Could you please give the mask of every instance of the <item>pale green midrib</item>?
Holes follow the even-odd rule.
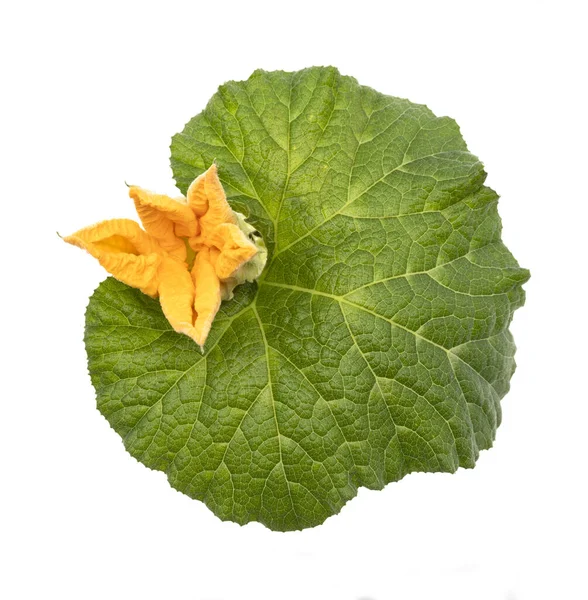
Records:
[[[287,172],[283,190],[276,214],[276,217],[274,223],[274,234],[276,251],[278,251],[279,239],[278,231],[280,219],[280,215],[283,203],[290,179],[291,159],[291,150],[290,146],[291,140],[291,127],[292,123],[290,119],[291,115],[291,99],[293,83],[292,81],[293,77],[290,77],[289,95],[288,104],[288,120],[287,139],[286,148]]]
[[[394,172],[401,171],[401,168],[412,163],[437,156],[446,152],[438,152],[430,155],[417,158],[400,164],[384,175],[378,180],[365,189],[359,194],[353,198],[349,199],[339,208],[328,216],[326,219],[319,223],[275,253],[274,258],[278,256],[313,233],[318,229],[323,226],[334,217],[340,214],[349,206],[360,198],[372,188]],[[468,151],[447,151],[447,152],[456,153],[460,152],[471,155]],[[430,175],[427,176],[436,181],[441,181]],[[463,177],[453,178],[455,179],[463,179]],[[481,164],[479,160],[477,164]]]
[[[392,325],[400,328],[420,339],[441,349],[448,354],[455,356],[458,360],[471,368],[482,379],[497,393],[492,384],[488,381],[476,370],[462,358],[452,352],[452,349],[448,349],[441,345],[402,325],[358,304],[352,302],[348,300],[343,296],[339,296],[306,288],[284,284],[264,281],[263,285],[282,288],[305,293],[327,297],[339,303],[343,303],[371,314],[376,317],[390,323]]]
[[[509,291],[518,286],[518,282],[513,283],[512,287],[505,291],[492,294],[471,294],[452,289],[438,280],[433,275],[434,272],[455,262],[462,259],[468,260],[475,267],[484,268],[479,265],[469,260],[468,256],[484,247],[490,246],[498,242],[491,242],[484,246],[473,250],[469,249],[465,254],[462,254],[446,262],[439,264],[432,268],[420,271],[413,271],[399,274],[372,281],[357,287],[342,295],[336,297],[345,297],[372,286],[394,280],[421,275],[427,275],[434,281],[441,286],[458,295],[464,295],[472,297],[485,297],[502,296],[507,295]],[[280,284],[277,282],[267,281],[266,274],[269,270],[266,266],[259,283],[271,283]],[[311,288],[300,288],[300,291],[309,291]],[[512,266],[511,269],[522,270],[520,267]]]
[[[409,272],[380,279],[364,284],[344,294],[342,297],[345,297],[372,286],[394,280],[403,278],[407,279],[412,276],[424,275],[428,275],[435,283],[457,295],[479,298],[487,298],[497,296],[505,296],[519,284],[515,282],[511,288],[503,292],[498,292],[490,294],[473,294],[456,290],[448,286],[434,277],[433,273],[437,270],[447,266],[459,260],[465,259],[474,266],[483,268],[469,260],[468,255],[472,253],[470,249],[466,254],[458,256],[451,260],[436,266],[431,269],[420,271]]]
[[[281,444],[279,423],[278,421],[272,384],[270,364],[269,363],[269,349],[262,320],[261,320],[254,301],[250,306],[254,314],[258,324],[264,345],[267,370],[267,377],[273,412],[276,428],[279,456],[279,460],[269,473],[261,495],[265,492],[265,487],[274,469],[280,464],[282,468],[283,476],[287,486],[292,510],[298,522],[302,521],[296,511],[294,500],[291,493],[290,482],[287,477],[284,464]]]

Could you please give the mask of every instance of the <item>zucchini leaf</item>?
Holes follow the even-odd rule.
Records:
[[[296,530],[320,524],[356,495],[359,486],[377,490],[413,471],[453,472],[459,467],[473,468],[480,451],[491,447],[501,418],[500,404],[514,370],[514,344],[508,329],[514,310],[524,303],[522,285],[529,277],[502,243],[496,193],[484,185],[484,165],[468,151],[455,122],[409,101],[383,95],[330,68],[315,68],[292,73],[256,71],[247,81],[223,84],[204,110],[172,139],[171,164],[179,189],[185,194],[191,181],[215,161],[232,209],[244,213],[265,238],[270,255],[259,282],[237,287],[234,299],[223,304],[204,349],[170,329],[157,301],[111,278],[98,287],[87,310],[86,347],[99,410],[123,439],[127,451],[148,467],[166,472],[171,486],[205,503],[218,517],[243,524],[255,520],[275,530]]]

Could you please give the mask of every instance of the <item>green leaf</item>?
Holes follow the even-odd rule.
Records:
[[[483,185],[485,174],[481,162],[469,153],[454,120],[435,117],[427,107],[378,93],[331,68],[312,68],[293,73],[256,71],[247,82],[229,82],[221,87],[203,111],[172,142],[172,167],[181,192],[215,160],[233,208],[246,214],[264,236],[271,255],[259,283],[239,287],[233,301],[224,304],[202,355],[190,339],[172,332],[156,301],[109,278],[94,293],[87,312],[86,340],[90,371],[100,410],[122,437],[128,451],[148,467],[166,472],[172,487],[206,503],[216,515],[242,524],[254,520],[280,531],[317,526],[355,496],[360,485],[377,490],[413,471],[453,472],[459,467],[473,467],[480,451],[491,446],[501,418],[500,405],[514,370],[514,344],[508,329],[514,310],[525,302],[521,286],[529,277],[501,242],[496,193]]]

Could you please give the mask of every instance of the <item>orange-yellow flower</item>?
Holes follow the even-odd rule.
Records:
[[[130,187],[129,194],[133,200],[144,230],[136,222],[126,219],[116,219],[102,222],[80,230],[63,240],[86,250],[114,277],[152,297],[158,297],[164,314],[175,331],[189,335],[202,349],[222,300],[231,298],[235,286],[246,281],[251,281],[259,276],[265,264],[267,252],[261,238],[250,235],[255,229],[238,213],[233,212],[228,203],[217,172],[217,167],[214,163],[208,170],[194,180],[188,190],[187,197],[172,198],[155,194],[135,186]]]

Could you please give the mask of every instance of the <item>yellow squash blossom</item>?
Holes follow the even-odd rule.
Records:
[[[208,170],[194,180],[188,189],[187,197],[172,198],[155,194],[135,186],[130,187],[129,194],[133,200],[144,230],[136,222],[126,219],[116,219],[102,222],[80,230],[63,240],[86,250],[114,277],[152,297],[158,297],[164,314],[175,331],[189,335],[202,349],[222,300],[230,299],[236,285],[256,279],[261,273],[267,258],[267,251],[261,237],[253,235],[254,229],[241,214],[233,212],[228,203],[214,163]]]

